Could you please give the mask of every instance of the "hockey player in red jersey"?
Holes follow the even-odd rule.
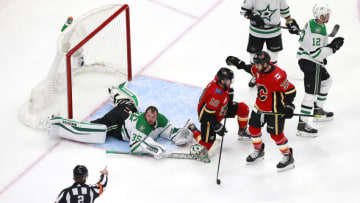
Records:
[[[213,144],[216,140],[216,134],[223,136],[227,131],[225,127],[221,122],[224,117],[233,117],[237,116],[239,127],[238,136],[239,134],[239,139],[245,138],[249,139],[250,135],[247,133],[246,128],[248,121],[249,108],[246,104],[241,102],[239,103],[233,101],[233,96],[234,90],[230,87],[234,76],[233,71],[227,68],[221,68],[217,73],[214,79],[207,86],[200,97],[198,105],[198,119],[201,124],[201,132],[193,125],[188,126],[192,132],[193,131],[194,136],[197,141],[208,150],[209,156],[213,155],[217,147]]]
[[[293,103],[296,93],[295,86],[286,79],[286,72],[270,62],[270,58],[269,53],[262,51],[256,53],[253,60],[256,65],[247,65],[242,61],[236,57],[230,56],[226,59],[226,64],[235,66],[239,69],[242,69],[251,74],[256,78],[256,84],[258,91],[255,105],[250,117],[249,126],[249,130],[255,151],[248,156],[246,162],[250,164],[264,159],[264,144],[261,137],[262,137],[261,129],[267,122],[267,131],[275,142],[283,155],[283,159],[277,164],[278,171],[281,171],[293,168],[294,166],[293,150],[288,146],[288,141],[283,132],[285,124],[285,119],[292,118],[295,107]]]

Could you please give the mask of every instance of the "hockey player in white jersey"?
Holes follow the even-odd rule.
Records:
[[[119,88],[115,87],[109,88],[110,95],[114,108],[102,117],[90,122],[92,123],[78,122],[70,119],[66,119],[59,117],[53,117],[48,120],[48,131],[50,135],[60,136],[68,139],[90,143],[104,143],[106,136],[111,136],[119,140],[129,142],[130,150],[131,153],[145,153],[153,155],[154,158],[159,159],[163,158],[166,154],[166,147],[155,141],[160,137],[170,140],[176,145],[183,145],[193,140],[193,134],[188,128],[189,122],[182,128],[177,128],[172,125],[165,115],[161,114],[155,106],[150,106],[143,112],[138,112],[137,107],[137,99],[131,91],[120,85]],[[129,94],[124,96],[124,93]]]
[[[333,116],[333,112],[328,112],[323,109],[324,103],[325,101],[332,83],[332,78],[324,66],[327,64],[326,57],[335,54],[342,46],[344,42],[344,37],[336,37],[328,44],[328,39],[327,30],[325,24],[328,23],[330,17],[331,11],[327,4],[323,5],[315,4],[313,10],[314,19],[309,20],[305,25],[299,39],[300,46],[297,55],[299,65],[304,74],[304,81],[305,93],[301,105],[301,112],[305,114],[311,114],[314,106],[314,114],[315,116],[314,121],[332,120]],[[299,117],[299,122],[297,127],[298,131],[297,135],[300,136],[317,137],[317,129],[312,128],[308,123],[308,117]]]
[[[269,54],[271,58],[271,62],[275,64],[277,63],[278,53],[283,49],[281,33],[281,28],[279,27],[281,23],[280,18],[286,19],[286,25],[288,29],[291,34],[298,34],[300,29],[295,19],[291,18],[290,14],[290,10],[286,0],[244,0],[240,13],[248,19],[250,20],[249,41],[248,39],[247,51],[250,55],[250,62],[253,63],[252,59],[256,53],[263,50],[264,43],[266,42],[267,49]],[[255,78],[253,77],[249,83],[249,87],[255,87]]]

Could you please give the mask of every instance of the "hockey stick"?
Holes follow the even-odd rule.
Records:
[[[315,117],[320,118],[323,116],[319,115],[315,115],[305,114],[300,114],[294,113],[293,116],[309,117]],[[284,116],[285,114],[270,112],[261,112],[262,114],[267,115],[277,115]]]
[[[206,163],[210,163],[210,159],[207,157],[197,157],[191,154],[185,153],[167,153],[169,154],[165,154],[164,158],[184,159],[187,159],[199,161]],[[130,155],[147,156],[152,156],[152,155],[148,153],[136,152],[128,152],[112,150],[106,150],[106,153],[109,154],[125,154]]]
[[[285,29],[290,29],[288,27],[279,25],[271,24],[265,24],[265,25],[273,27]]]
[[[334,37],[337,33],[339,31],[340,27],[338,24],[335,24],[332,31],[328,36],[330,37]]]
[[[220,149],[219,158],[217,172],[216,182],[219,186],[221,184],[221,180],[218,178],[219,174],[220,163],[221,161],[221,157],[223,145],[224,136],[222,136]],[[225,116],[224,123],[224,129],[226,125],[226,118]]]
[[[334,37],[337,33],[339,30],[340,26],[337,24],[335,24],[330,34],[328,34],[328,37]],[[285,29],[289,29],[288,27],[279,25],[269,24],[264,24],[272,27],[275,27]],[[299,30],[299,32],[301,32],[304,30]],[[297,35],[300,35],[298,32]]]

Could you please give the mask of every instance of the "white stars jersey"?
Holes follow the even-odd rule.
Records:
[[[265,24],[280,25],[280,17],[286,18],[290,16],[290,12],[289,7],[285,0],[244,0],[240,13],[244,16],[246,12],[251,12],[255,15],[259,15],[264,20]],[[272,27],[267,25],[263,28],[259,28],[255,27],[250,24],[250,34],[256,37],[263,38],[272,38],[277,36],[281,34],[281,29]]]
[[[332,55],[333,53],[332,49],[326,46],[328,43],[328,39],[326,27],[325,25],[321,25],[317,23],[313,18],[306,23],[302,32],[299,39],[300,46],[298,51],[297,54],[297,58],[300,59],[306,59],[314,62],[318,64],[323,64],[324,60],[327,56]]]

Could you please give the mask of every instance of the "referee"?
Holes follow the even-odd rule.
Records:
[[[100,179],[97,184],[93,185],[89,185],[85,184],[86,180],[88,176],[88,171],[86,167],[82,165],[77,165],[73,170],[73,174],[74,184],[71,186],[62,190],[57,199],[55,203],[93,203],[96,198],[100,196],[105,189],[107,184],[108,178],[108,172],[106,166],[101,172]]]

